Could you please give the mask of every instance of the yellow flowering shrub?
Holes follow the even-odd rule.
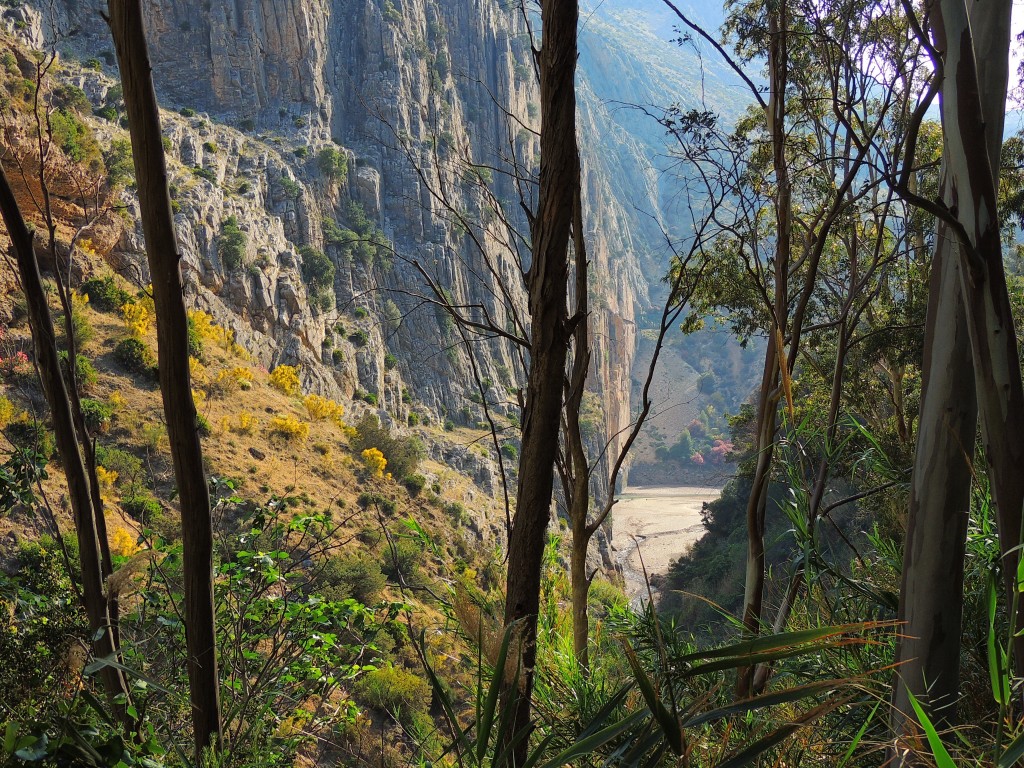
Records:
[[[257,417],[251,413],[243,411],[237,415],[236,419],[231,428],[236,433],[249,435],[254,433],[257,427],[259,422]]]
[[[288,415],[286,416],[276,416],[271,419],[269,427],[271,435],[275,435],[281,437],[290,442],[297,440],[304,440],[308,438],[310,429],[309,424],[300,420],[294,416]]]
[[[124,557],[130,557],[140,550],[136,537],[131,531],[124,527],[116,527],[112,532],[110,538],[110,548],[112,553],[117,556]]]
[[[287,395],[295,396],[299,394],[300,390],[300,385],[297,368],[292,366],[284,365],[278,365],[270,375],[270,383],[277,389]]]
[[[242,366],[235,366],[229,370],[221,371],[218,375],[218,382],[222,377],[225,379],[230,379],[234,381],[240,389],[245,390],[251,389],[254,378],[253,372],[249,368]]]
[[[127,401],[121,392],[118,390],[111,393],[108,399],[110,405],[116,414],[116,413],[127,406]]]
[[[189,365],[191,381],[194,386],[204,386],[208,384],[210,380],[205,366],[196,358],[189,356]]]
[[[9,425],[13,419],[15,414],[15,408],[12,402],[5,396],[0,396],[0,429],[2,429]]]
[[[106,501],[110,501],[115,495],[115,484],[118,477],[118,473],[107,469],[101,465],[96,465],[96,474],[101,496]]]
[[[188,317],[192,332],[204,342],[210,342],[215,343],[226,349],[230,349],[233,345],[234,337],[233,332],[216,324],[211,315],[201,310],[189,310]]]
[[[310,394],[305,397],[303,401],[310,418],[314,421],[321,421],[329,419],[340,426],[343,425],[342,418],[344,411],[344,407],[340,404],[330,399],[314,394]]]
[[[382,452],[376,448],[368,448],[362,451],[361,455],[363,463],[373,476],[379,478],[383,477],[387,462]]]
[[[140,339],[153,327],[154,317],[149,308],[142,301],[131,301],[121,306],[120,313],[126,328],[130,336]]]

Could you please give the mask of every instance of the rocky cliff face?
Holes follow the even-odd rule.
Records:
[[[537,165],[537,104],[529,34],[519,13],[496,0],[149,0],[146,7],[158,91],[165,106],[178,111],[165,117],[181,245],[191,302],[227,324],[264,365],[299,364],[307,388],[352,399],[372,393],[385,411],[404,422],[413,396],[438,417],[474,424],[483,417],[475,379],[487,386],[488,403],[509,416],[518,410],[511,392],[521,380],[521,358],[506,341],[469,339],[477,366],[470,366],[467,344],[431,300],[426,276],[453,302],[502,327],[516,329],[524,310],[520,260],[529,260],[519,202]],[[629,421],[630,374],[636,341],[635,315],[648,301],[638,256],[648,250],[636,210],[658,205],[649,164],[624,193],[624,182],[643,161],[638,152],[607,151],[608,111],[583,81],[581,104],[589,246],[594,268],[594,379],[612,435]],[[112,98],[113,55],[99,0],[57,0],[56,23],[20,24],[23,34],[45,35],[57,49],[83,60],[96,57],[101,71],[84,70],[78,81],[96,105]],[[319,301],[302,276],[309,249],[323,250],[336,266],[333,301]],[[229,216],[235,216],[246,236],[242,262],[226,263],[219,245]],[[138,231],[126,232],[113,256],[145,272]],[[331,178],[322,171],[317,157],[330,147],[347,157],[346,173]],[[338,237],[338,230],[373,244],[369,250]],[[628,150],[628,138],[616,128],[615,139]],[[637,206],[637,190],[651,198]]]

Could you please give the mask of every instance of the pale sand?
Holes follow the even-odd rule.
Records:
[[[634,487],[621,494],[619,502],[613,507],[613,546],[616,561],[622,569],[627,594],[635,605],[647,600],[647,587],[643,575],[645,567],[648,576],[665,573],[672,562],[685,552],[705,531],[701,517],[702,504],[720,497],[721,489],[703,487],[683,486],[679,487]]]

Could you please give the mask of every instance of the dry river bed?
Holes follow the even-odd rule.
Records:
[[[666,487],[633,487],[621,494],[614,508],[612,545],[615,559],[623,572],[626,593],[636,607],[647,600],[648,590],[644,575],[645,569],[648,576],[666,573],[671,563],[687,550],[705,532],[701,516],[702,504],[719,498],[721,490],[715,488],[690,486]]]

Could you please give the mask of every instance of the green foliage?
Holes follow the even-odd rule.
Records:
[[[195,117],[197,113],[194,109],[186,107],[179,110],[179,114],[184,117],[189,118]]]
[[[302,191],[300,186],[296,181],[285,176],[281,176],[279,180],[279,184],[284,193],[286,198],[294,200],[298,198]]]
[[[98,374],[94,366],[90,360],[82,354],[76,355],[75,378],[78,386],[78,390],[80,394],[90,391],[96,385],[98,378]],[[62,350],[59,354],[60,361],[66,378],[70,387],[70,372],[68,366],[68,351]]]
[[[427,682],[420,677],[401,668],[389,665],[367,672],[357,684],[357,692],[371,707],[397,715],[402,714],[407,715],[414,712],[426,712],[429,707],[431,690]]]
[[[377,558],[362,549],[329,557],[323,565],[322,576],[323,587],[319,591],[320,596],[329,601],[337,601],[353,598],[362,603],[369,605],[377,602],[386,583],[386,577],[382,571]]]
[[[369,342],[369,335],[364,329],[357,329],[348,336],[348,340],[356,346],[359,347],[365,347]]]
[[[218,253],[226,269],[233,272],[242,267],[247,245],[247,238],[244,232],[240,229],[237,217],[231,215],[222,222],[220,240],[218,244]]]
[[[86,281],[80,286],[80,293],[89,297],[90,306],[97,310],[107,312],[118,312],[121,306],[131,301],[131,295],[126,291],[120,288],[112,275],[108,275],[101,278],[93,278]]]
[[[102,433],[108,431],[113,415],[113,408],[110,406],[100,401],[88,398],[82,398],[81,403],[82,411],[87,429],[94,433]]]
[[[415,473],[406,476],[403,480],[403,483],[412,496],[417,496],[423,489],[426,485],[428,479],[422,474]]]
[[[112,189],[118,189],[135,181],[135,170],[131,144],[128,139],[114,139],[105,157],[109,184]]]
[[[302,258],[302,271],[303,277],[307,284],[317,293],[334,288],[335,267],[333,263],[322,251],[307,245],[300,248],[300,254]]]
[[[130,373],[152,380],[156,379],[158,374],[156,359],[153,353],[143,341],[130,337],[122,340],[115,346],[113,354],[115,359]]]
[[[196,177],[201,178],[215,185],[217,184],[218,180],[217,174],[215,170],[198,166],[191,167],[192,174]]]
[[[404,437],[395,435],[372,414],[365,414],[355,426],[356,433],[352,440],[353,450],[358,453],[367,448],[377,448],[382,452],[387,462],[388,471],[392,473],[395,478],[400,480],[415,472],[420,462],[426,454],[426,450],[419,438],[415,436]]]
[[[126,514],[145,525],[151,525],[163,517],[164,512],[160,502],[147,491],[143,490],[136,494],[121,499],[121,507]]]
[[[80,115],[89,113],[92,109],[92,105],[84,91],[80,88],[70,84],[62,83],[53,88],[50,94],[50,104],[59,109],[72,111]]]
[[[76,348],[80,350],[94,338],[95,332],[88,318],[85,314],[82,308],[72,301],[71,324],[71,332],[76,344]],[[62,314],[60,320],[62,328],[66,337],[68,336],[67,319],[66,314]]]
[[[348,158],[346,154],[335,147],[327,146],[320,151],[317,156],[317,166],[323,176],[333,183],[340,183],[346,179],[348,172]]]
[[[94,173],[101,173],[104,168],[102,153],[92,130],[71,109],[59,108],[52,113],[50,119],[53,139],[69,159],[87,168]]]

